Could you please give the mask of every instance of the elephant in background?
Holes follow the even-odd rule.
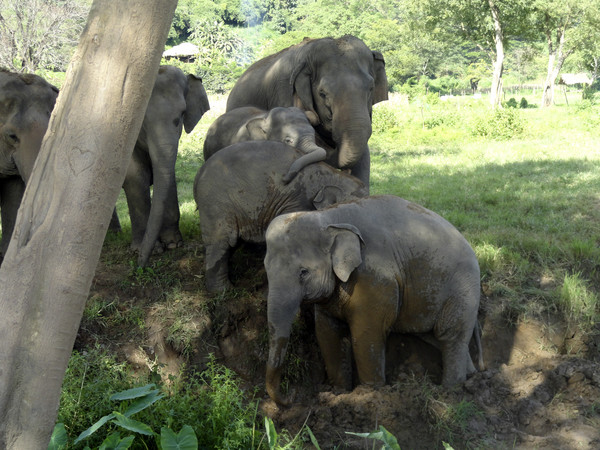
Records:
[[[231,145],[217,152],[201,166],[194,180],[194,197],[198,207],[202,236],[206,251],[205,262],[205,283],[207,291],[214,293],[224,290],[231,286],[228,276],[228,260],[230,252],[240,239],[248,242],[259,243],[264,242],[265,231],[274,217],[289,212],[324,208],[338,202],[368,196],[368,191],[361,181],[322,162],[308,165],[286,185],[282,179],[290,165],[303,154],[296,149],[276,141],[248,141]]]
[[[318,116],[318,123],[315,127],[317,134],[317,144],[327,150],[326,162],[339,169],[348,169],[369,187],[370,161],[368,141],[372,132],[372,105],[388,98],[388,88],[384,58],[380,52],[372,51],[358,37],[346,36],[340,38],[305,39],[300,43],[257,61],[248,68],[233,87],[227,101],[227,111],[244,106],[253,106],[267,110],[277,106],[294,106]]]
[[[253,140],[266,140],[279,141],[300,150],[305,154],[294,162],[288,173],[284,177],[284,182],[288,182],[306,165],[326,159],[326,151],[315,144],[315,131],[312,124],[316,125],[318,121],[316,115],[309,111],[303,111],[295,107],[276,107],[268,111],[253,107],[239,107],[223,114],[212,123],[205,136],[203,151],[205,161],[219,150],[235,143]]]
[[[430,210],[395,196],[388,195],[371,197],[336,205],[324,210],[286,214],[275,218],[267,229],[265,267],[268,279],[268,317],[270,340],[266,376],[267,392],[275,402],[286,404],[279,391],[281,373],[293,322],[302,302],[314,304],[316,334],[330,381],[335,385],[347,389],[352,389],[352,355],[356,365],[359,382],[378,385],[385,383],[385,348],[388,332],[425,334],[437,342],[442,353],[443,385],[448,386],[463,382],[475,369],[469,353],[468,345],[473,335],[478,346],[480,369],[483,364],[477,322],[480,294],[480,271],[476,255],[466,240],[451,224]],[[349,327],[353,356],[343,340]]]
[[[41,146],[59,90],[40,77],[32,74],[19,74],[0,69],[0,207],[2,227],[2,238],[0,242],[0,262],[6,252],[14,227],[18,210],[25,190],[25,184],[29,178]]]
[[[132,249],[139,251],[138,266],[145,266],[155,246],[171,248],[181,246],[183,241],[179,226],[180,215],[175,174],[175,167],[179,141],[183,128],[188,134],[192,131],[202,116],[210,108],[208,98],[201,80],[193,75],[186,75],[178,68],[171,66],[161,66],[159,70],[123,185],[130,215],[132,232]],[[113,231],[120,230],[115,212],[110,226]],[[153,184],[152,199],[149,191]]]

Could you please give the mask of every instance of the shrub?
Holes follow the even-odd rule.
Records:
[[[475,118],[472,124],[472,135],[494,139],[503,140],[507,140],[522,134],[525,129],[525,120],[516,108],[506,108],[504,109],[496,109],[491,114],[487,114]]]
[[[505,104],[506,107],[511,108],[517,108],[518,105],[516,99],[513,97],[511,97]]]
[[[529,106],[528,102],[525,97],[522,97],[521,102],[520,100],[519,107],[522,109],[527,109]]]

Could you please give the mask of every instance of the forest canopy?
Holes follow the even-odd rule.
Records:
[[[519,0],[427,0],[416,2],[406,0],[250,0],[180,0],[165,48],[185,42],[195,43],[201,51],[193,63],[187,63],[185,70],[201,76],[210,91],[227,92],[249,64],[262,57],[294,44],[306,37],[314,38],[352,34],[362,39],[369,47],[384,53],[390,90],[410,94],[428,92],[444,94],[470,92],[472,80],[477,80],[479,90],[491,87],[493,70],[499,59],[496,37],[501,36],[503,59],[500,73],[504,85],[542,84],[550,77],[554,83],[560,72],[585,73],[595,81],[600,73],[600,6],[596,0],[536,0],[530,3]],[[39,73],[64,72],[85,22],[90,0],[0,0],[0,65],[13,70]],[[181,64],[174,59],[169,64]]]

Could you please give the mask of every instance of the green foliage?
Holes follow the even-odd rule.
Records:
[[[385,426],[380,425],[379,430],[373,432],[365,433],[345,432],[348,434],[354,435],[365,438],[370,439],[380,440],[383,444],[382,448],[386,450],[401,450],[396,438],[384,427]]]
[[[496,109],[490,113],[481,115],[474,120],[472,127],[472,133],[477,136],[500,140],[506,140],[522,135],[526,127],[526,121],[516,108]]]
[[[254,402],[248,403],[233,372],[217,364],[213,357],[209,362],[206,372],[182,381],[172,380],[172,385],[157,387],[153,384],[142,384],[147,380],[143,377],[136,378],[128,369],[126,364],[118,362],[101,349],[97,348],[84,353],[73,352],[63,385],[58,422],[63,423],[70,436],[77,436],[92,448],[118,442],[124,445],[124,440],[132,437],[145,445],[162,440],[182,444],[193,440],[192,432],[197,436],[199,448],[252,448],[252,443],[261,440],[255,428],[256,406]],[[73,442],[73,448],[79,448],[82,444]],[[61,428],[57,427],[56,435],[58,440]],[[171,430],[181,430],[178,434]],[[160,435],[155,430],[161,430]]]
[[[588,329],[600,320],[600,302],[598,294],[594,292],[583,277],[581,273],[576,273],[572,274],[565,274],[563,283],[558,292],[558,300],[560,306],[573,323],[576,323],[585,329]]]

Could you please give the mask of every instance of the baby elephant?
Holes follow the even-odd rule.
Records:
[[[318,118],[313,112],[301,110],[295,107],[276,107],[268,111],[251,106],[234,109],[225,113],[215,120],[208,130],[205,138],[203,150],[204,160],[208,159],[219,150],[235,143],[253,140],[264,140],[279,141],[301,150],[303,154],[289,169],[284,177],[284,182],[288,182],[305,166],[314,162],[323,161],[326,157],[326,151],[315,143],[315,132],[313,125],[318,124]]]
[[[315,323],[316,335],[330,380],[335,385],[348,389],[352,387],[351,354],[343,343],[344,331],[349,328],[354,359],[360,383],[381,384],[385,383],[385,348],[388,332],[421,334],[431,332],[442,353],[443,385],[450,386],[464,381],[475,369],[468,350],[470,339],[475,334],[482,365],[481,346],[476,328],[480,294],[480,273],[477,258],[465,238],[448,222],[433,212],[399,197],[387,195],[355,200],[323,210],[287,214],[275,218],[267,229],[265,266],[268,278],[268,316],[270,344],[266,375],[267,392],[274,401],[285,404],[279,389],[282,367],[293,321],[303,302],[315,303]]]
[[[205,284],[208,291],[214,294],[231,286],[228,276],[228,255],[239,239],[256,243],[264,242],[265,231],[273,218],[284,213],[324,208],[334,203],[366,196],[368,191],[361,181],[322,162],[308,165],[287,185],[282,180],[282,176],[302,152],[282,143],[271,141],[249,141],[232,145],[218,152],[204,163],[197,173],[194,184],[194,196],[198,207],[203,240],[206,252],[205,261]]]

